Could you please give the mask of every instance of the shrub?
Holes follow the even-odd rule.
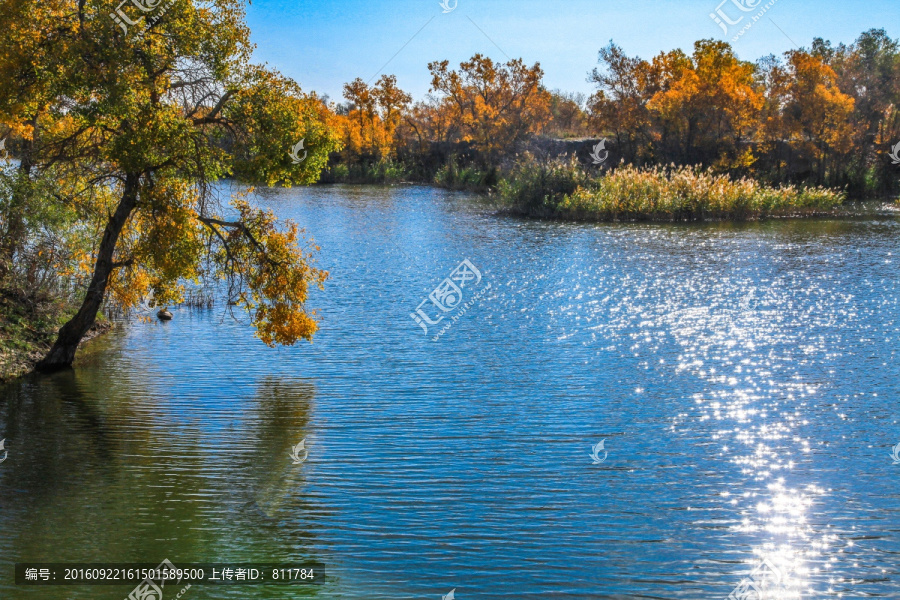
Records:
[[[581,187],[590,185],[591,177],[580,166],[575,156],[566,161],[537,162],[529,154],[524,159],[515,165],[512,170],[503,177],[497,186],[501,199],[528,214],[535,216],[552,216],[556,211],[558,206],[566,196],[573,194]]]
[[[370,183],[377,184],[398,183],[407,179],[409,175],[408,167],[401,162],[386,159],[376,162],[357,164],[350,164],[340,163],[333,166],[328,173],[323,175],[322,180],[327,182],[344,183]]]
[[[434,183],[439,186],[451,189],[477,191],[487,191],[496,185],[498,180],[498,169],[494,167],[484,170],[478,168],[474,166],[458,166],[455,159],[451,158],[446,164],[437,171],[434,178]]]

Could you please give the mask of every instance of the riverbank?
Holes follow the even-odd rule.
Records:
[[[537,160],[528,155],[512,166],[488,168],[457,165],[452,161],[434,173],[415,175],[415,168],[394,166],[390,171],[405,174],[406,178],[384,178],[385,167],[359,168],[353,177],[330,177],[322,183],[381,184],[412,183],[437,186],[444,189],[469,191],[497,197],[505,210],[511,213],[535,218],[586,221],[743,221],[778,217],[791,218],[841,216],[840,209],[849,201],[846,191],[822,187],[791,185],[772,185],[751,177],[734,177],[698,167],[637,167],[625,165],[614,168],[586,166],[575,157],[565,160]]]
[[[39,360],[43,358],[49,350],[61,325],[75,311],[75,307],[69,306],[60,300],[49,300],[34,302],[8,290],[0,290],[0,385],[32,371]],[[98,320],[85,337],[85,342],[114,329],[114,324],[106,320]]]

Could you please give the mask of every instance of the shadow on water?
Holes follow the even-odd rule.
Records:
[[[292,564],[325,563],[312,550],[317,528],[309,517],[323,512],[304,491],[307,464],[293,465],[289,449],[305,437],[316,391],[310,383],[294,379],[262,378],[251,398],[232,400],[226,414],[216,399],[164,397],[148,382],[136,388],[132,370],[127,378],[113,378],[105,367],[80,369],[47,376],[32,375],[12,383],[0,391],[0,437],[5,436],[10,455],[0,469],[0,555],[3,572],[0,597],[41,599],[124,598],[133,586],[26,587],[13,585],[14,562],[129,562],[158,563],[166,557],[175,564],[221,561]],[[202,598],[280,598],[311,597],[326,586],[321,581],[315,586],[194,587]],[[134,395],[135,389],[154,390],[145,395]]]

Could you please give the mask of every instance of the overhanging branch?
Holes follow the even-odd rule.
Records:
[[[280,263],[270,258],[264,248],[245,224],[240,222],[230,222],[208,217],[201,216],[197,219],[212,230],[220,239],[226,247],[226,252],[230,254],[226,242],[217,227],[223,227],[235,229],[241,231],[259,252],[272,264],[279,265]]]

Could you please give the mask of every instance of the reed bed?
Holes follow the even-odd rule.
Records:
[[[184,298],[181,304],[188,307],[195,308],[213,308],[215,304],[215,299],[213,294],[202,290],[189,290],[184,294]]]
[[[640,220],[666,221],[751,220],[772,217],[811,216],[828,214],[845,202],[847,196],[842,192],[819,187],[769,186],[748,178],[733,178],[692,167],[664,167],[642,168],[623,166],[604,175],[590,175],[574,162],[520,164],[500,183],[499,192],[504,201],[518,212],[534,216],[601,221]]]

